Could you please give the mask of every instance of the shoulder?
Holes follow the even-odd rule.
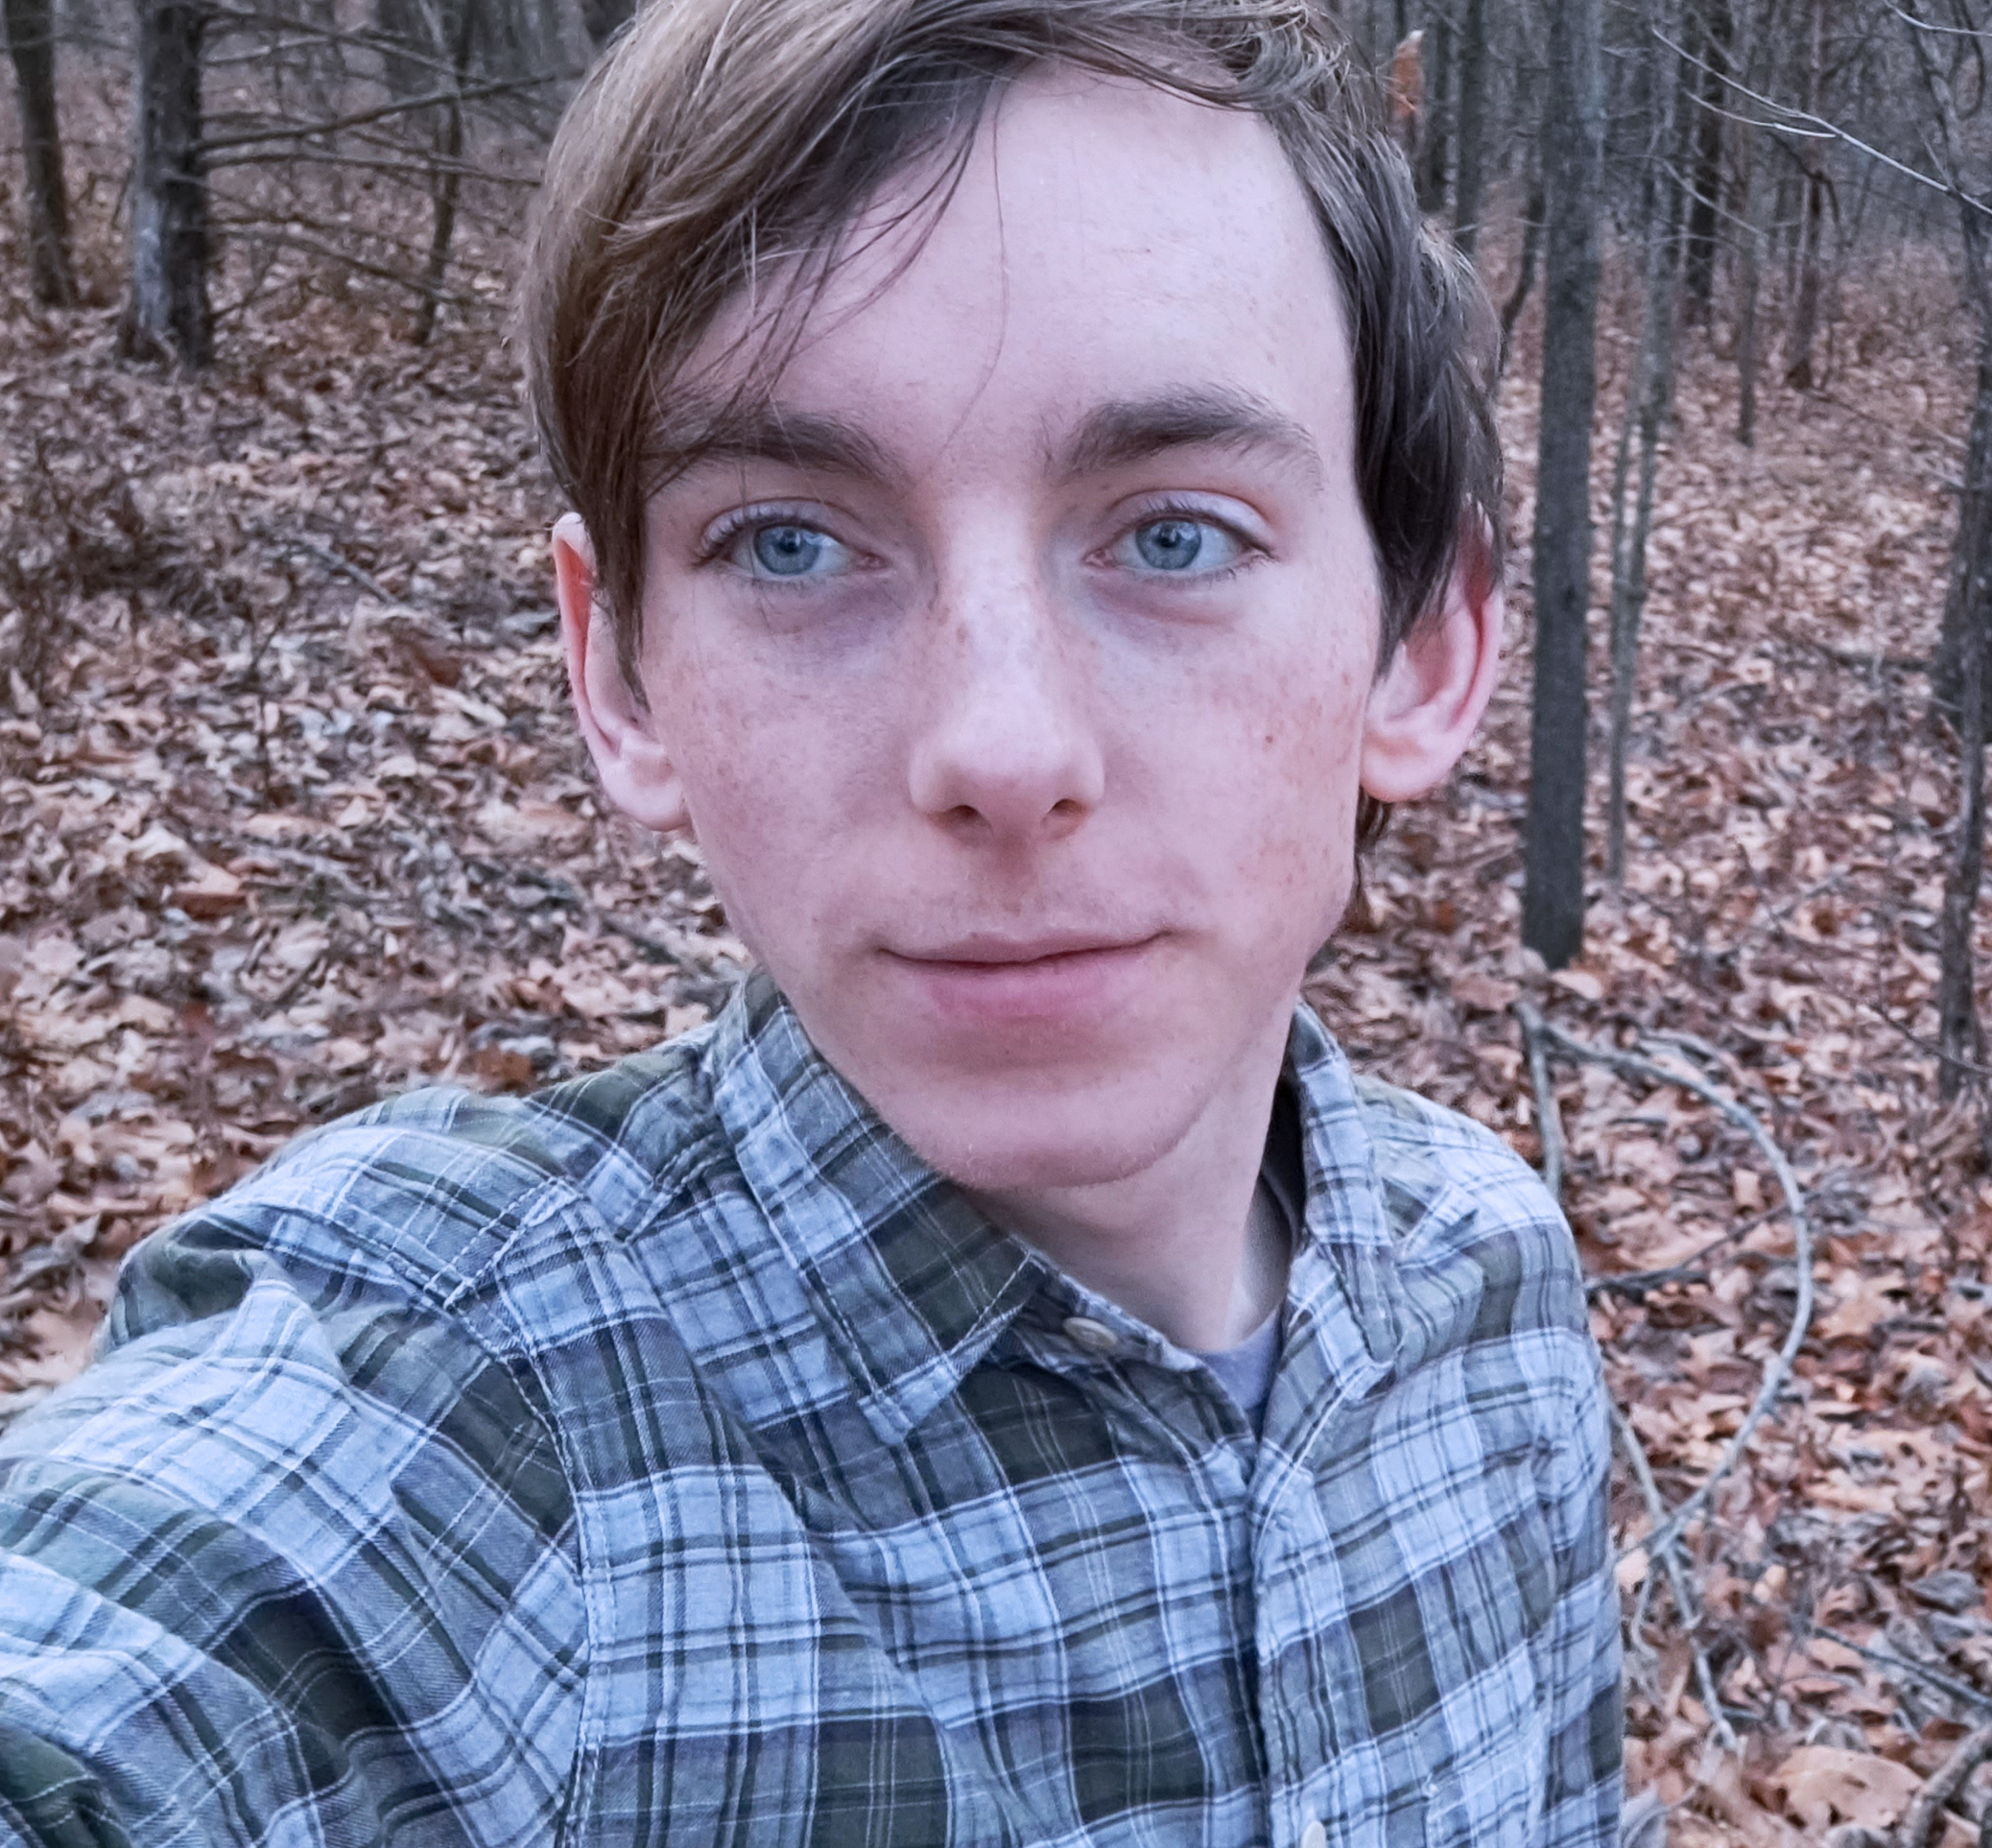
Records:
[[[1417,1095],[1375,1078],[1359,1078],[1355,1089],[1371,1146],[1379,1194],[1412,1318],[1429,1354],[1464,1347],[1529,1351],[1533,1366],[1588,1377],[1596,1368],[1583,1280],[1574,1241],[1564,1216],[1532,1169],[1485,1126]]]
[[[332,1286],[391,1275],[404,1289],[438,1299],[460,1298],[516,1243],[557,1222],[606,1232],[649,1209],[706,1155],[716,1132],[701,1057],[702,1034],[687,1038],[530,1097],[487,1097],[441,1086],[413,1092],[301,1136],[255,1173],[148,1242],[164,1251],[192,1244],[256,1249],[304,1277],[321,1273]]]
[[[1417,1094],[1371,1077],[1357,1077],[1354,1086],[1393,1232],[1402,1241],[1411,1236],[1435,1211],[1466,1196],[1482,1223],[1516,1223],[1551,1237],[1559,1249],[1570,1243],[1563,1217],[1535,1173],[1505,1141],[1478,1122]]]

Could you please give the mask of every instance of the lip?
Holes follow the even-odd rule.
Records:
[[[1052,960],[1063,958],[1118,954],[1145,947],[1153,940],[1153,934],[1135,937],[1116,937],[1079,932],[1045,933],[1024,940],[992,934],[975,934],[933,949],[890,949],[888,953],[903,960],[923,964],[971,968],[1000,968]]]
[[[886,950],[887,960],[933,1014],[952,1026],[970,1028],[1071,1027],[1113,1013],[1159,944],[1160,933],[1139,937],[1103,937],[1096,933],[1052,933],[1022,939],[977,934],[933,948]]]

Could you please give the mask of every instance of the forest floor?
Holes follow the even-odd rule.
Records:
[[[107,308],[55,319],[0,297],[0,1415],[78,1368],[122,1252],[161,1220],[234,1179],[301,1128],[419,1081],[522,1089],[597,1065],[705,1019],[743,962],[690,845],[644,838],[603,810],[566,716],[544,536],[554,508],[493,315],[412,349],[402,317],[368,296],[300,291],[227,323],[218,370],[195,381],[115,364]],[[1938,1107],[1932,1056],[1937,904],[1956,790],[1951,745],[1926,722],[1928,654],[1942,596],[1971,362],[1945,281],[1850,286],[1824,391],[1768,392],[1754,451],[1736,443],[1734,367],[1691,334],[1656,520],[1624,890],[1597,879],[1585,958],[1551,978],[1516,947],[1529,693],[1526,549],[1515,558],[1515,653],[1486,735],[1447,793],[1400,815],[1314,990],[1359,1061],[1473,1114],[1537,1157],[1540,1125],[1514,1003],[1592,1046],[1630,1049],[1738,1099],[1786,1154],[1814,1233],[1817,1303],[1802,1350],[1680,1557],[1693,1623],[1641,1542],[1649,1507],[1630,1472],[1616,1495],[1629,1623],[1630,1783],[1673,1806],[1675,1843],[1815,1840],[1830,1824],[1887,1825],[1991,1707],[1992,1202],[1979,1106]],[[1793,1223],[1775,1170],[1743,1126],[1677,1086],[1559,1058],[1551,1066],[1568,1156],[1564,1185],[1614,1390],[1670,1504],[1706,1479],[1758,1395],[1800,1298]],[[1515,533],[1527,536],[1533,432],[1526,331],[1503,406]],[[1629,310],[1607,337],[1601,479],[1630,352]],[[1992,1797],[1982,1770],[1958,1798],[1975,1817]],[[0,248],[0,289],[17,288],[19,252]],[[1956,1814],[1933,1840],[1978,1839]]]

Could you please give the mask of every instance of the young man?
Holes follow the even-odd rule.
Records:
[[[1351,1073],[1297,992],[1349,898],[1359,824],[1444,776],[1485,706],[1500,636],[1496,455],[1471,345],[1470,283],[1423,237],[1403,169],[1317,5],[1274,0],[657,0],[592,79],[555,153],[526,293],[529,366],[548,447],[577,509],[555,537],[576,704],[606,793],[642,824],[692,830],[758,971],[710,1030],[531,1101],[418,1094],[320,1134],[133,1255],[98,1363],[0,1445],[0,1838],[41,1843],[1109,1844],[1573,1844],[1609,1841],[1618,1811],[1617,1605],[1608,1566],[1601,1385],[1568,1234],[1524,1167],[1483,1131]]]

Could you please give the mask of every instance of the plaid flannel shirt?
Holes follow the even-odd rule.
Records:
[[[1568,1231],[1528,1170],[1487,1132],[1350,1070],[1305,1009],[1290,1038],[1307,1182],[1279,1367],[1260,1440],[1204,1364],[993,1227],[913,1156],[811,1049],[788,1006],[758,977],[709,1030],[524,1102],[420,1092],[323,1130],[133,1252],[93,1366],[0,1440],[0,1841],[44,1844],[587,1844],[1203,1848],[1610,1843],[1619,1802],[1618,1616],[1603,1507],[1607,1442],[1599,1369]]]

